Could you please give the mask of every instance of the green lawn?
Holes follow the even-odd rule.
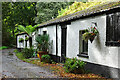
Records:
[[[21,60],[24,60],[25,59],[23,55],[21,54],[23,53],[18,52],[17,54],[16,52],[16,56]]]
[[[23,55],[22,53],[18,52],[17,51],[16,56],[21,60],[29,63],[31,60],[32,59],[26,59]]]
[[[3,47],[0,47],[0,50],[7,49],[9,47],[5,46],[1,46]]]

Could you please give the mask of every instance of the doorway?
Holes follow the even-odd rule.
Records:
[[[65,62],[66,52],[66,43],[67,31],[67,26],[68,25],[64,24],[62,25],[61,26],[61,62]]]

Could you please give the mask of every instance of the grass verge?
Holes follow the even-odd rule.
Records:
[[[77,79],[82,78],[96,78],[96,80],[101,80],[99,79],[104,80],[113,80],[111,79],[106,79],[103,77],[102,76],[91,73],[85,74],[78,74],[70,73],[66,73],[64,67],[63,69],[63,64],[60,63],[52,64],[42,62],[41,63],[39,59],[31,59],[33,58],[25,59],[24,56],[21,54],[23,53],[17,52],[16,55],[20,60],[23,60],[23,62],[27,62],[33,64],[35,64],[42,67],[48,68],[53,71],[51,72],[54,73],[54,74],[60,76],[58,77],[67,78],[72,78],[70,79],[75,78],[79,78]]]
[[[25,59],[23,55],[21,54],[23,53],[18,52],[17,54],[16,52],[16,56],[21,60],[24,60]]]
[[[0,47],[0,50],[7,49],[9,47],[5,46],[1,46],[3,47]]]

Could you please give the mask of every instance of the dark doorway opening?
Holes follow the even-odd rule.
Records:
[[[67,34],[66,36],[67,32],[67,25],[66,24],[62,24],[61,27],[61,62],[65,62],[66,52],[66,40]]]

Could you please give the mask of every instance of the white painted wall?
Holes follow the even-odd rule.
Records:
[[[120,47],[109,47],[105,46],[106,38],[106,15],[99,15],[101,16],[92,17],[78,20],[71,22],[71,25],[67,25],[67,35],[66,56],[67,57],[71,58],[76,57],[81,60],[97,64],[113,67],[118,68],[120,68],[119,64],[118,66],[118,61],[120,65],[120,59],[117,58],[120,57]],[[92,22],[96,22],[97,24],[97,28],[99,32],[99,34],[92,43],[89,40],[88,43],[88,52],[89,58],[78,57],[77,54],[79,54],[79,31],[81,30],[88,29],[86,28],[91,27],[92,23]],[[48,33],[50,37],[50,41],[54,41],[53,42],[52,48],[50,54],[56,55],[56,25],[51,25],[53,26],[48,26],[43,28],[39,28],[38,30],[38,34],[43,34],[43,31],[47,31],[47,35]],[[61,56],[61,28],[58,24],[57,30],[58,28],[58,56]],[[18,49],[19,48],[23,47],[19,44],[19,42],[16,43],[18,43],[17,45]],[[18,38],[22,36],[24,37],[23,35],[19,35],[16,40],[19,41]],[[33,37],[33,42],[35,39],[35,37]]]
[[[29,41],[29,39],[27,42],[27,48],[30,48],[29,44],[30,46]],[[27,37],[29,37],[28,34]]]
[[[37,35],[36,33],[38,32],[36,30],[34,33],[33,31],[32,38],[32,45],[34,49],[37,49],[36,43],[37,45],[37,43],[35,39]]]
[[[59,24],[57,28],[58,32],[57,34],[58,36],[58,56],[61,56],[61,26]]]
[[[39,34],[43,34],[43,31],[47,31],[47,34],[49,34],[50,40],[51,43],[52,41],[52,47],[50,49],[49,55],[50,54],[56,55],[56,25],[52,25],[52,26],[45,27],[43,28],[39,28],[38,31]]]
[[[56,55],[56,26],[54,25],[55,26],[51,26],[47,27],[47,29],[50,39],[51,42],[52,40],[52,47],[51,54]]]
[[[21,34],[17,36],[17,48],[25,48],[26,43],[25,42],[25,35],[27,34]],[[22,43],[19,42],[19,39],[22,38],[24,39],[24,42]],[[31,48],[29,46],[29,39],[27,42],[27,48]],[[27,37],[28,37],[28,36],[27,35]]]
[[[21,47],[20,46],[19,41],[19,34],[17,37],[17,48]]]
[[[118,49],[118,65],[120,69],[120,46]]]
[[[25,48],[25,38],[25,34],[21,35],[18,35],[17,38],[17,48]],[[19,40],[21,38],[23,38],[24,40],[24,42],[20,43]]]
[[[100,16],[92,17],[78,20],[71,22],[71,25],[68,25],[67,28],[67,55],[66,53],[67,57],[71,58],[76,57],[81,60],[97,64],[113,67],[118,68],[118,47],[109,47],[105,46],[106,38],[106,15],[102,15]],[[77,54],[79,54],[79,31],[81,30],[88,29],[86,28],[91,27],[92,23],[92,22],[96,22],[97,24],[97,28],[99,32],[99,34],[92,43],[89,40],[88,43],[88,52],[89,58],[78,57]]]

